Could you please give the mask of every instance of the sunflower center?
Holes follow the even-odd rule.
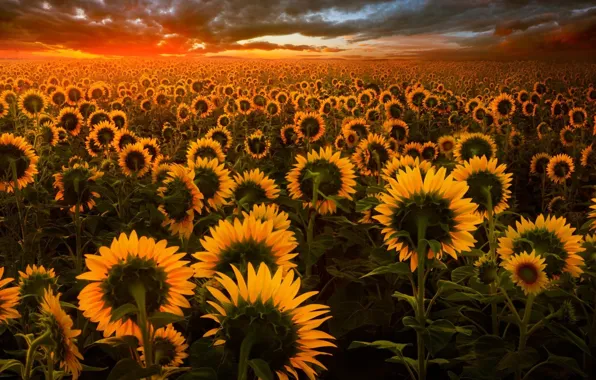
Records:
[[[109,116],[103,113],[99,113],[94,115],[93,116],[90,121],[90,125],[93,126],[94,126],[104,121],[109,121]],[[71,115],[77,120],[78,123],[78,120],[75,115]]]
[[[254,103],[258,106],[262,107],[265,106],[266,100],[266,99],[264,96],[260,95],[256,95],[253,99]]]
[[[566,265],[566,260],[568,255],[563,243],[554,233],[544,229],[532,229],[521,234],[520,238],[515,240],[513,244],[513,249],[515,253],[530,252],[535,249],[537,255],[545,258],[546,270],[549,276],[561,274]]]
[[[132,151],[127,154],[125,161],[126,166],[129,170],[134,171],[139,171],[143,169],[146,166],[145,157],[142,152],[136,151]]]
[[[431,146],[427,147],[425,147],[422,151],[422,157],[427,160],[433,160],[435,156],[436,152],[435,148]]]
[[[245,273],[250,262],[253,266],[261,264],[259,263],[265,263],[273,273],[277,268],[274,254],[272,251],[271,247],[267,246],[264,241],[258,241],[251,238],[248,240],[235,242],[225,249],[221,251],[220,258],[215,270],[221,272],[231,275],[232,273],[230,265],[231,264],[235,265],[240,271]]]
[[[119,141],[119,148],[122,149],[127,145],[136,143],[136,139],[134,136],[127,134],[123,134],[125,135],[122,135]]]
[[[238,185],[235,191],[235,198],[239,201],[244,199],[245,202],[255,203],[259,203],[267,200],[266,191],[260,186],[258,184],[251,181],[247,181]]]
[[[256,340],[251,349],[249,359],[259,358],[267,362],[273,372],[283,370],[284,366],[289,364],[289,359],[297,355],[299,351],[297,342],[298,338],[298,332],[289,315],[276,309],[271,305],[254,304],[238,309],[236,313],[227,317],[222,325],[226,340],[226,346],[238,357],[241,345],[245,337],[250,333]]]
[[[218,158],[218,157],[215,151],[212,147],[207,146],[203,146],[196,149],[194,156],[195,161],[198,157],[210,159]]]
[[[47,142],[48,144],[52,144],[54,140],[54,135],[53,130],[49,127],[43,127],[42,132],[43,140]]]
[[[264,139],[264,137],[256,137],[258,138],[253,138],[249,139],[248,143],[251,153],[258,155],[264,153],[266,149],[266,145]]]
[[[78,118],[75,114],[69,113],[63,115],[61,119],[63,126],[67,131],[71,131],[75,130],[79,122]]]
[[[533,265],[527,263],[517,268],[517,274],[520,279],[526,284],[530,285],[535,283],[537,281],[538,277],[538,272],[537,268]]]
[[[210,199],[216,194],[219,189],[220,185],[220,180],[216,173],[213,170],[205,168],[196,168],[194,182],[197,186],[203,195],[205,199]]]
[[[411,251],[415,251],[416,247],[411,243],[417,244],[419,238],[418,233],[418,221],[425,220],[427,225],[425,236],[441,243],[451,243],[451,232],[455,230],[454,212],[450,209],[448,200],[436,197],[431,194],[418,194],[407,200],[394,210],[391,227],[395,231],[406,231],[409,235],[410,239],[400,237],[399,239],[408,245]]]
[[[228,139],[227,135],[223,132],[219,131],[215,131],[211,136],[211,138],[217,142],[223,147],[224,147],[227,145]]]
[[[360,123],[357,123],[350,126],[350,130],[354,131],[361,137],[366,137],[368,133],[368,131],[365,125]]]
[[[162,366],[166,366],[175,360],[177,354],[176,350],[176,346],[169,340],[161,337],[154,338],[154,347],[156,362]]]
[[[402,113],[402,109],[399,105],[395,104],[392,104],[389,108],[389,113],[392,118],[397,119],[401,118]]]
[[[468,160],[476,156],[485,156],[489,159],[492,158],[492,148],[490,143],[484,139],[478,137],[474,137],[467,140],[462,143],[461,151],[461,155],[463,160]]]
[[[510,112],[512,108],[512,103],[508,100],[502,100],[498,103],[497,108],[500,115],[508,115]]]
[[[406,131],[404,127],[402,126],[393,126],[391,132],[391,137],[395,138],[396,140],[401,141],[405,139],[406,135]]]
[[[389,153],[387,149],[383,145],[376,143],[371,143],[368,147],[370,154],[370,159],[367,164],[368,169],[372,171],[372,172],[376,172],[380,170],[385,164],[389,158]]]
[[[309,171],[318,174],[319,182],[319,191],[327,196],[333,196],[338,194],[342,187],[342,175],[340,169],[334,164],[324,159],[320,159],[315,161],[307,163],[301,173],[299,180],[299,185],[304,198],[310,201],[313,195],[315,177],[305,178]]]
[[[117,115],[112,118],[112,119],[115,124],[118,128],[122,128],[125,124],[125,119],[124,117],[120,115]]]
[[[310,137],[315,136],[319,133],[320,129],[320,126],[319,122],[316,118],[310,117],[306,117],[301,121],[300,126],[302,131],[305,136]]]
[[[99,142],[103,145],[109,145],[112,141],[114,138],[114,131],[109,128],[102,128],[102,129],[98,131],[97,138]]]
[[[193,201],[191,192],[187,188],[185,183],[177,178],[167,184],[166,190],[164,193],[164,208],[170,218],[176,221],[181,221],[187,217],[187,212],[193,208]]]
[[[478,204],[478,211],[482,212],[487,210],[488,202],[487,190],[490,192],[491,201],[493,209],[500,203],[503,198],[503,184],[495,174],[485,171],[482,171],[471,174],[466,180],[469,187],[465,197],[471,197],[474,203]]]
[[[168,302],[168,297],[170,286],[167,282],[167,275],[163,268],[157,266],[154,260],[149,260],[133,256],[129,256],[126,260],[114,265],[110,270],[107,279],[102,282],[100,286],[103,294],[103,301],[114,310],[123,305],[128,304],[135,304],[135,300],[129,290],[129,285],[135,283],[142,283],[146,292],[146,306],[148,315],[158,311],[160,307]]]
[[[23,151],[16,146],[11,144],[0,145],[0,177],[5,181],[11,181],[15,180],[13,170],[13,164],[16,171],[16,175],[17,179],[22,178],[30,164],[30,159],[25,155]]]
[[[554,167],[554,172],[558,178],[563,178],[568,174],[569,170],[569,165],[565,162],[558,162]]]
[[[43,108],[43,99],[37,95],[31,95],[27,97],[26,97],[23,102],[23,106],[27,112],[34,114],[40,112]]]

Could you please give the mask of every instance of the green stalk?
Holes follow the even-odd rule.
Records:
[[[425,286],[425,263],[427,254],[425,237],[427,225],[427,221],[424,219],[420,219],[417,223],[418,232],[417,253],[418,258],[417,277],[417,293],[415,294],[417,301],[416,317],[421,328],[424,327],[426,323],[426,316],[424,304]],[[419,380],[424,380],[426,377],[426,359],[424,341],[422,331],[416,329],[417,337],[418,363],[418,376]]]
[[[24,380],[28,380],[31,378],[31,374],[34,362],[34,356],[36,352],[38,347],[48,341],[48,339],[51,339],[51,332],[48,328],[44,333],[33,341],[30,345],[27,351],[25,366],[23,372],[23,376],[22,374]]]
[[[313,260],[312,256],[311,249],[314,239],[314,231],[315,221],[318,211],[317,205],[320,181],[320,175],[316,173],[313,183],[312,207],[307,230],[307,237],[308,253],[306,259],[306,277],[312,276],[312,270]]]
[[[51,353],[48,353],[47,356],[48,357],[47,362],[47,380],[53,380],[54,378],[54,362],[53,357]]]
[[[491,187],[483,189],[487,198],[487,203],[486,207],[488,223],[489,253],[491,259],[496,262],[496,257],[495,220],[493,210]],[[493,335],[499,336],[498,310],[496,301],[491,301],[491,318]],[[489,287],[489,294],[492,296],[496,294],[496,284],[492,283]]]
[[[26,236],[26,228],[22,213],[22,199],[20,190],[18,182],[18,178],[16,166],[16,162],[11,160],[11,166],[14,182],[14,191],[16,200],[19,222],[21,230],[22,238],[21,248],[23,252],[22,253],[22,263],[23,267],[27,264],[26,249],[25,250]]]
[[[524,350],[526,346],[528,335],[528,330],[527,330],[530,319],[533,302],[536,295],[530,294],[527,299],[526,306],[524,313],[524,315],[519,327],[520,331],[519,341],[518,348],[518,353]],[[521,372],[521,368],[516,368],[516,380],[522,380]]]
[[[76,273],[79,274],[82,272],[82,259],[81,236],[81,230],[80,207],[80,199],[75,206],[75,213],[74,218],[75,226],[76,232],[75,230],[76,242],[76,264],[75,262]]]
[[[136,302],[138,310],[137,316],[143,340],[143,345],[145,357],[145,364],[146,368],[150,367],[153,363],[153,352],[152,354],[153,343],[151,339],[150,326],[147,319],[146,300],[146,291],[144,286],[141,282],[136,282],[130,286],[129,290]]]
[[[243,340],[240,349],[240,354],[238,368],[238,380],[247,380],[248,376],[248,363],[250,352],[255,342],[256,342],[256,338],[253,332],[250,332]]]

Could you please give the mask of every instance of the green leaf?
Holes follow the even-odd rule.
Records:
[[[427,363],[430,364],[445,365],[450,363],[449,360],[441,358],[437,358],[433,359],[427,360]]]
[[[528,347],[521,351],[509,352],[505,355],[497,365],[496,369],[500,371],[504,371],[508,373],[514,372],[519,369],[524,369],[531,368],[534,364],[538,362],[540,357],[537,351],[533,348]]]
[[[260,380],[273,380],[274,378],[273,374],[267,362],[261,359],[251,359],[248,363]]]
[[[506,352],[504,340],[497,336],[493,335],[483,335],[478,338],[473,344],[473,350],[475,355],[477,359],[487,360],[488,359],[493,359],[493,360],[502,358]]]
[[[461,283],[468,279],[470,277],[475,275],[475,269],[472,265],[468,265],[466,266],[462,266],[454,269],[451,273],[451,280],[456,283]]]
[[[95,367],[83,364],[82,365],[82,371],[85,372],[101,372],[106,370],[110,367]]]
[[[380,341],[369,342],[353,341],[347,349],[353,349],[365,347],[373,347],[379,349],[386,349],[391,351],[396,354],[401,354],[405,348],[413,345],[410,343],[405,344],[390,342],[392,341],[378,340]]]
[[[135,349],[139,346],[139,342],[137,338],[133,336],[127,335],[126,336],[114,337],[106,338],[95,341],[90,345],[97,344],[105,344],[114,347],[116,347],[124,345],[129,347]]]
[[[583,377],[588,378],[589,376],[581,370],[577,362],[574,358],[570,357],[555,355],[547,351],[549,354],[549,356],[545,362],[556,365],[561,367],[565,369],[569,369]]]
[[[186,373],[178,378],[178,380],[217,380],[218,378],[216,371],[212,368],[206,367],[201,367],[203,368],[194,369],[190,372]]]
[[[19,360],[13,359],[0,359],[0,373],[2,373],[6,371],[10,371],[19,374],[21,374],[24,366],[23,365]]]
[[[440,242],[436,240],[428,240],[424,239],[424,240],[429,246],[432,251],[435,255],[439,253],[441,251],[442,247]]]
[[[399,356],[394,356],[386,360],[388,362],[393,363],[397,363],[402,364],[408,366],[414,370],[416,372],[417,372],[418,366],[418,361],[414,359],[401,355]]]
[[[153,365],[147,368],[141,367],[138,362],[129,358],[118,361],[114,367],[107,378],[107,380],[137,380],[141,379],[146,378],[159,373],[161,368],[159,365]]]
[[[152,325],[156,329],[175,323],[183,321],[185,317],[170,313],[164,312],[156,312],[147,319]]]
[[[408,302],[414,310],[416,309],[418,301],[417,300],[414,296],[412,296],[402,293],[396,291],[392,296],[397,298],[400,300]]]
[[[114,310],[113,310],[110,321],[113,322],[117,321],[129,315],[138,313],[138,309],[135,305],[128,303],[121,306]]]
[[[393,263],[389,265],[379,267],[361,277],[362,278],[375,275],[386,274],[409,275],[411,275],[411,273],[409,265],[403,262],[396,262],[398,263]]]
[[[438,283],[438,287],[441,291],[456,290],[460,292],[465,292],[474,294],[479,295],[481,295],[481,293],[469,287],[450,281],[443,280],[439,280]]]
[[[371,209],[375,207],[380,203],[378,199],[375,197],[367,197],[356,202],[356,212],[360,213],[367,210]]]
[[[423,332],[423,336],[425,345],[432,356],[436,355],[441,350],[448,345],[452,337],[455,333],[459,332],[469,336],[472,332],[464,328],[456,328],[450,320],[441,319],[432,322],[429,326],[427,326]]]
[[[585,341],[579,337],[566,327],[550,319],[546,325],[546,326],[552,333],[565,340],[573,344],[580,349],[585,353],[590,356],[591,356],[590,350]]]
[[[425,328],[425,327],[420,325],[420,324],[416,318],[412,316],[406,316],[402,318],[402,322],[404,326],[409,327],[417,331],[424,332]]]

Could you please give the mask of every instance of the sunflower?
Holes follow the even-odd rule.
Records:
[[[184,336],[179,332],[175,330],[172,324],[170,324],[165,327],[156,330],[153,337],[153,354],[155,357],[155,363],[160,365],[163,367],[178,367],[183,364],[183,360],[187,358],[188,354],[185,352],[188,348]],[[145,363],[144,347],[141,346],[137,349],[144,354],[141,355],[141,361]]]
[[[522,134],[518,132],[514,127],[510,132],[508,139],[509,144],[512,149],[517,150],[521,148],[524,144],[524,138]]]
[[[324,135],[326,130],[325,121],[319,113],[313,112],[297,112],[294,119],[295,131],[299,139],[305,139],[311,142],[315,142],[319,140]]]
[[[8,133],[0,134],[0,192],[6,192],[10,193],[14,191],[15,182],[17,189],[21,189],[34,182],[34,175],[38,174],[37,165],[39,158],[35,153],[32,146],[22,137]]]
[[[219,116],[217,120],[217,126],[222,127],[228,127],[231,123],[232,121],[230,115],[226,114],[223,114]]]
[[[382,173],[383,178],[387,180],[392,177],[394,180],[397,175],[399,170],[408,167],[412,168],[416,167],[420,168],[422,173],[425,173],[433,166],[432,163],[426,160],[422,160],[418,157],[413,157],[410,155],[401,155],[401,156],[393,158],[385,164]]]
[[[361,118],[357,118],[350,121],[345,124],[342,128],[342,133],[346,139],[350,131],[353,131],[357,133],[359,139],[365,138],[368,136],[370,127],[367,123],[366,119]]]
[[[205,118],[210,115],[215,108],[212,102],[207,97],[199,96],[192,102],[191,107],[192,113],[196,116],[200,118]]]
[[[112,144],[114,148],[117,152],[120,152],[128,145],[137,143],[139,140],[136,134],[129,130],[125,129],[121,129],[117,131]]]
[[[40,125],[39,134],[41,138],[47,145],[52,146],[57,146],[59,139],[59,135],[58,130],[55,125],[51,122],[45,122]]]
[[[383,124],[383,128],[384,132],[401,144],[406,144],[409,134],[409,128],[407,124],[403,120],[397,119],[389,119]]]
[[[349,131],[345,131],[343,136],[347,146],[350,148],[352,148],[357,145],[360,139],[358,134],[356,131],[350,130]]]
[[[181,165],[176,164],[171,166],[166,179],[163,182],[163,186],[157,190],[158,195],[161,199],[158,209],[165,217],[162,226],[168,226],[172,234],[181,236],[188,239],[192,233],[194,226],[193,222],[195,213],[202,214],[204,196],[194,182],[196,173]]]
[[[483,107],[482,103],[476,98],[475,98],[468,101],[465,106],[465,111],[470,114],[473,114],[474,110],[478,107]]]
[[[85,146],[87,151],[91,157],[97,157],[98,155],[103,153],[103,151],[101,145],[91,136],[87,136],[86,142]],[[66,132],[64,136],[67,136]],[[61,142],[63,141],[61,138]],[[60,128],[59,131],[60,133]]]
[[[190,163],[195,162],[197,158],[209,158],[207,159],[217,158],[222,164],[225,160],[225,156],[222,150],[222,146],[216,141],[212,139],[208,138],[201,138],[196,141],[191,143],[187,150],[187,162]]]
[[[434,161],[438,156],[439,152],[439,148],[437,144],[433,142],[429,141],[423,144],[421,148],[421,158],[428,161]]]
[[[510,272],[512,281],[522,288],[525,294],[538,294],[548,285],[549,281],[546,275],[545,270],[547,266],[545,263],[545,258],[538,255],[533,251],[530,255],[526,252],[518,254],[512,255],[508,260],[503,262],[502,265],[506,270]]]
[[[566,209],[566,205],[567,199],[563,196],[555,196],[550,200],[548,204],[547,209],[550,214],[559,215],[563,212],[562,211]]]
[[[587,115],[586,110],[580,107],[576,107],[569,110],[569,123],[575,128],[581,128],[586,125],[587,119]]]
[[[49,96],[49,99],[52,104],[59,108],[60,107],[65,104],[67,99],[65,91],[61,88],[58,88],[52,92]]]
[[[227,127],[223,126],[217,126],[209,129],[209,130],[205,136],[205,138],[214,140],[220,144],[223,151],[227,151],[231,147],[233,140],[232,134]]]
[[[76,337],[80,335],[81,330],[73,329],[73,322],[71,318],[62,308],[60,301],[60,293],[54,294],[51,289],[46,289],[40,307],[40,315],[38,323],[38,327],[43,331],[49,331],[52,343],[46,349],[48,350],[47,355],[51,356],[54,362],[60,363],[60,367],[66,374],[70,374],[74,380],[78,379],[79,375],[82,370],[82,366],[80,362],[83,358],[77,347]]]
[[[216,209],[226,204],[226,199],[231,198],[231,190],[233,182],[230,176],[230,172],[226,169],[224,164],[215,159],[211,159],[198,157],[195,162],[189,163],[189,170],[194,173],[194,182],[204,197],[204,202],[208,204],[211,208]]]
[[[178,121],[182,124],[189,120],[192,113],[190,108],[187,104],[183,103],[177,107],[176,113]]]
[[[395,156],[395,152],[391,150],[386,140],[383,136],[376,134],[370,134],[367,138],[361,141],[358,145],[355,152],[352,157],[353,161],[362,174],[366,176],[378,176],[386,162]]]
[[[294,279],[294,272],[290,271],[284,274],[283,268],[279,268],[273,275],[268,266],[262,262],[257,270],[249,263],[245,276],[233,265],[235,281],[224,273],[217,273],[216,279],[226,291],[226,295],[216,287],[208,287],[209,292],[216,298],[217,302],[208,301],[215,311],[202,317],[215,320],[220,326],[205,333],[205,337],[216,336],[215,345],[224,345],[225,350],[238,357],[242,343],[251,340],[250,357],[264,360],[280,380],[287,380],[292,376],[298,380],[297,368],[303,370],[310,380],[314,380],[317,375],[312,366],[327,369],[315,357],[322,354],[318,349],[322,347],[335,347],[332,336],[316,329],[331,316],[321,317],[329,311],[329,306],[314,304],[299,306],[318,292],[314,291],[298,295],[297,291],[301,286],[300,278]]]
[[[44,94],[34,89],[30,89],[25,92],[19,96],[18,105],[21,112],[26,116],[30,118],[35,118],[38,113],[42,112],[46,108],[47,104],[47,100]]]
[[[264,222],[271,221],[273,222],[273,230],[288,230],[290,226],[289,214],[280,210],[278,204],[268,204],[263,203],[259,205],[255,204],[250,212],[251,213],[241,212],[244,218],[254,217],[258,221]]]
[[[222,220],[214,227],[210,227],[210,236],[206,236],[200,241],[205,251],[198,252],[193,255],[199,262],[192,265],[195,271],[195,276],[205,278],[212,277],[217,272],[231,274],[232,270],[231,265],[240,268],[241,272],[245,273],[249,264],[257,265],[263,263],[273,270],[281,268],[286,272],[297,266],[290,261],[299,254],[292,252],[298,245],[293,232],[286,230],[274,228],[274,221],[270,220],[261,221],[254,216],[249,216],[241,220],[236,217],[233,221],[227,220]]]
[[[566,126],[565,128],[561,129],[560,134],[560,140],[562,145],[567,147],[568,146],[572,146],[575,140],[575,130],[570,126]]]
[[[440,259],[445,252],[456,259],[458,252],[470,250],[474,246],[475,240],[471,234],[482,221],[476,212],[478,206],[469,198],[463,198],[468,190],[468,186],[463,182],[456,181],[451,175],[447,176],[445,168],[436,169],[430,168],[424,175],[419,167],[405,167],[404,171],[400,169],[396,178],[390,178],[386,187],[387,193],[381,195],[381,203],[374,209],[381,214],[373,217],[384,226],[382,231],[387,248],[399,252],[400,261],[410,260],[411,269],[415,270],[418,264],[418,259],[415,244],[425,236],[437,241],[442,245],[439,252],[428,251],[428,258],[436,257]],[[424,221],[426,231],[424,236],[418,236],[419,226],[419,221]]]
[[[404,106],[397,100],[391,100],[391,101],[384,103],[385,112],[387,120],[388,119],[401,119],[404,113]]]
[[[422,158],[422,152],[423,146],[421,143],[415,142],[412,142],[405,144],[402,151],[402,155],[407,156],[409,156],[415,158]]]
[[[185,265],[189,262],[181,260],[187,253],[176,253],[179,247],[167,247],[166,239],[157,242],[152,238],[138,237],[135,230],[128,236],[123,233],[112,241],[112,245],[99,247],[99,254],[86,254],[86,263],[90,271],[77,276],[77,279],[91,281],[79,294],[79,308],[85,317],[98,324],[97,330],[102,331],[105,337],[131,335],[140,337],[140,331],[133,317],[126,316],[116,320],[111,320],[113,311],[126,304],[135,304],[135,300],[130,291],[130,286],[134,284],[142,285],[146,293],[146,309],[149,317],[156,312],[166,312],[183,316],[182,307],[189,309],[190,305],[184,295],[193,295],[194,284],[187,280],[193,276],[193,269]]]
[[[57,117],[57,126],[64,128],[65,130],[73,136],[76,136],[80,133],[83,121],[83,117],[77,108],[71,107],[66,107],[61,109],[59,114]]]
[[[440,136],[437,142],[440,152],[446,155],[448,155],[452,153],[455,148],[456,144],[456,139],[452,136]]]
[[[593,145],[589,145],[581,151],[581,163],[582,167],[587,168],[592,168],[596,167],[596,153],[593,149]]]
[[[537,135],[540,140],[544,137],[550,132],[551,128],[546,122],[541,122],[536,128]]]
[[[527,101],[522,104],[522,113],[526,116],[528,117],[535,116],[535,115],[537,108],[535,104],[529,101]]]
[[[1,99],[0,100],[0,118],[7,116],[10,111],[10,106],[5,100]]]
[[[406,96],[407,104],[410,109],[415,112],[421,112],[424,108],[424,101],[430,93],[422,87],[418,87],[410,91]]]
[[[510,188],[513,174],[504,172],[508,167],[504,164],[498,165],[498,160],[493,158],[489,160],[484,156],[480,157],[476,156],[465,162],[460,164],[453,170],[452,175],[457,181],[464,181],[468,186],[468,190],[465,195],[478,205],[477,213],[484,217],[488,217],[488,212],[489,200],[488,193],[490,193],[490,205],[492,205],[492,213],[497,214],[505,210],[509,207],[508,200],[511,194]]]
[[[0,322],[6,323],[11,319],[19,318],[21,316],[15,308],[19,302],[19,287],[2,288],[13,280],[13,278],[6,278],[2,279],[4,272],[4,267],[0,267]]]
[[[55,200],[59,201],[69,207],[71,212],[75,212],[77,203],[81,212],[92,209],[95,205],[95,199],[100,198],[100,194],[91,190],[91,188],[98,179],[102,177],[104,173],[94,168],[90,168],[87,162],[81,162],[68,167],[63,167],[61,173],[54,174],[54,187],[59,191],[56,195]]]
[[[531,174],[535,174],[540,175],[546,174],[548,165],[550,161],[551,157],[548,153],[538,153],[533,156],[531,160],[530,171]]]
[[[128,119],[125,112],[124,112],[120,110],[114,110],[109,113],[109,116],[112,121],[117,129],[127,129],[128,127]]]
[[[558,217],[539,215],[534,223],[522,217],[520,221],[516,222],[516,228],[510,225],[504,237],[499,238],[499,244],[497,252],[503,260],[507,261],[512,255],[530,251],[534,251],[546,260],[546,272],[549,279],[567,272],[576,278],[582,271],[583,259],[578,255],[582,250],[582,236],[572,234],[576,230],[569,225],[564,217]]]
[[[156,158],[152,164],[151,174],[152,178],[152,183],[161,185],[166,178],[168,173],[171,169],[172,165],[168,162],[167,157],[162,155]]]
[[[85,119],[87,118],[93,113],[97,110],[97,106],[95,102],[93,101],[86,101],[86,100],[79,103],[77,108],[80,113]]]
[[[460,137],[458,142],[454,150],[454,156],[459,161],[466,161],[475,156],[486,156],[488,159],[496,157],[496,145],[491,136],[480,133],[463,133]]]
[[[568,179],[569,179],[575,170],[575,166],[571,157],[565,154],[560,154],[552,157],[549,161],[547,168],[547,174],[550,180],[555,183],[560,184],[564,183]]]
[[[146,149],[147,150],[152,161],[161,155],[161,149],[159,144],[156,138],[151,138],[145,137],[139,139],[138,143],[142,145],[144,149]]]
[[[93,128],[98,124],[104,121],[111,121],[110,117],[108,112],[101,109],[98,109],[90,115],[89,116],[87,122],[88,126],[92,129]]]
[[[74,106],[83,98],[83,94],[80,88],[70,85],[71,86],[67,86],[65,90],[66,94],[66,100],[69,105]]]
[[[103,121],[95,125],[90,135],[95,141],[97,141],[104,151],[107,151],[113,144],[116,135],[118,131],[113,122],[111,121]]]
[[[349,159],[340,157],[341,153],[336,151],[335,154],[330,146],[319,150],[319,152],[313,150],[305,157],[299,154],[296,158],[297,162],[287,175],[288,187],[291,198],[299,200],[303,200],[306,206],[312,207],[313,195],[315,185],[315,181],[318,182],[318,191],[323,194],[326,198],[317,200],[316,207],[321,214],[333,214],[336,210],[336,201],[332,199],[326,199],[332,197],[343,198],[351,200],[356,186],[354,170],[354,166]]]
[[[280,134],[281,138],[284,145],[289,145],[296,144],[299,142],[299,138],[296,132],[295,131],[294,125],[289,124],[280,129]]]
[[[257,130],[248,136],[245,140],[244,147],[245,145],[245,151],[253,158],[258,160],[264,158],[269,152],[271,144],[268,138],[264,136],[261,130]]]
[[[279,196],[280,188],[276,185],[274,180],[270,178],[257,168],[253,170],[234,175],[234,184],[232,187],[234,198],[237,202],[241,203],[248,202],[252,204],[260,203],[275,199]]]
[[[514,114],[516,109],[515,100],[512,96],[506,93],[503,93],[498,96],[491,102],[490,107],[494,113],[498,118],[510,118]]]
[[[135,176],[139,179],[149,172],[151,164],[151,158],[147,149],[145,149],[141,143],[136,143],[127,145],[123,148],[119,154],[119,165],[123,173],[127,176]]]
[[[42,299],[46,289],[56,290],[58,285],[54,269],[47,269],[43,266],[32,265],[27,265],[25,272],[19,271],[19,293],[21,297],[32,296]],[[25,303],[32,304],[25,298],[21,299],[21,304]],[[37,301],[35,301],[35,305],[37,305]]]

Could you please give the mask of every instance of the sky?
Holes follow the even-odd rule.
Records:
[[[290,0],[275,1],[225,0],[0,0],[0,58],[32,58],[55,57],[80,58],[109,58],[135,56],[151,57],[168,56],[202,57],[293,58],[392,59],[496,59],[501,60],[535,59],[596,60],[596,6],[593,0],[499,0],[411,0],[397,1],[375,0]]]

